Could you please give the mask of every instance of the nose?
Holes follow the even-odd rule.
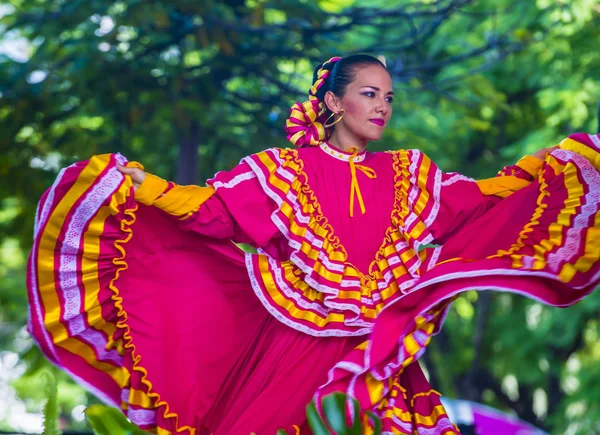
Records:
[[[378,113],[382,115],[382,116],[386,116],[389,110],[388,106],[387,108],[387,103],[385,100],[381,100],[377,102],[376,111]]]

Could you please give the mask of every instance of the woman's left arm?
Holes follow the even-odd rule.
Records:
[[[534,180],[544,161],[545,156],[556,147],[542,149],[532,155],[525,156],[514,165],[508,166],[499,171],[496,177],[477,181],[457,173],[443,173],[432,161],[428,173],[437,180],[434,184],[429,181],[419,183],[418,187],[422,192],[425,188],[430,192],[431,210],[435,210],[435,215],[423,215],[422,219],[433,242],[437,244],[442,244],[459,229],[481,216],[500,201],[513,193],[526,187]]]

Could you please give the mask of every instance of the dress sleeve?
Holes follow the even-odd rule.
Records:
[[[481,216],[488,210],[499,202],[513,193],[529,185],[534,179],[544,161],[532,156],[525,156],[514,165],[506,167],[499,171],[496,177],[477,181],[457,173],[443,173],[430,159],[427,166],[431,177],[423,177],[422,173],[413,179],[417,182],[417,191],[422,193],[418,198],[427,197],[432,201],[431,208],[424,220],[425,225],[429,233],[431,243],[442,244],[460,228]],[[428,160],[425,155],[422,160]],[[415,208],[419,207],[417,201]],[[427,212],[426,207],[422,210]]]
[[[169,182],[149,173],[136,192],[135,197],[138,202],[156,207],[178,218],[180,228],[215,238],[230,239],[237,243],[244,243],[259,247],[265,246],[279,231],[271,220],[271,214],[276,210],[276,205],[264,192],[254,173],[246,162],[242,162],[232,170],[220,172],[203,187],[194,185],[184,186]]]

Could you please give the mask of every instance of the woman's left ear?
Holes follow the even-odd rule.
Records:
[[[343,111],[343,108],[341,107],[341,103],[339,99],[335,94],[330,91],[327,91],[324,97],[324,101],[326,105],[330,111],[337,114]]]

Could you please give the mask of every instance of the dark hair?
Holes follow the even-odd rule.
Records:
[[[361,54],[341,58],[341,59],[335,62],[331,62],[315,67],[313,78],[313,83],[317,81],[318,77],[318,71],[322,68],[330,71],[329,76],[317,91],[316,96],[319,100],[324,102],[324,97],[326,92],[330,91],[340,98],[345,95],[348,85],[354,81],[358,70],[362,67],[372,65],[377,65],[382,67],[387,70],[386,66],[377,58],[369,55]]]

